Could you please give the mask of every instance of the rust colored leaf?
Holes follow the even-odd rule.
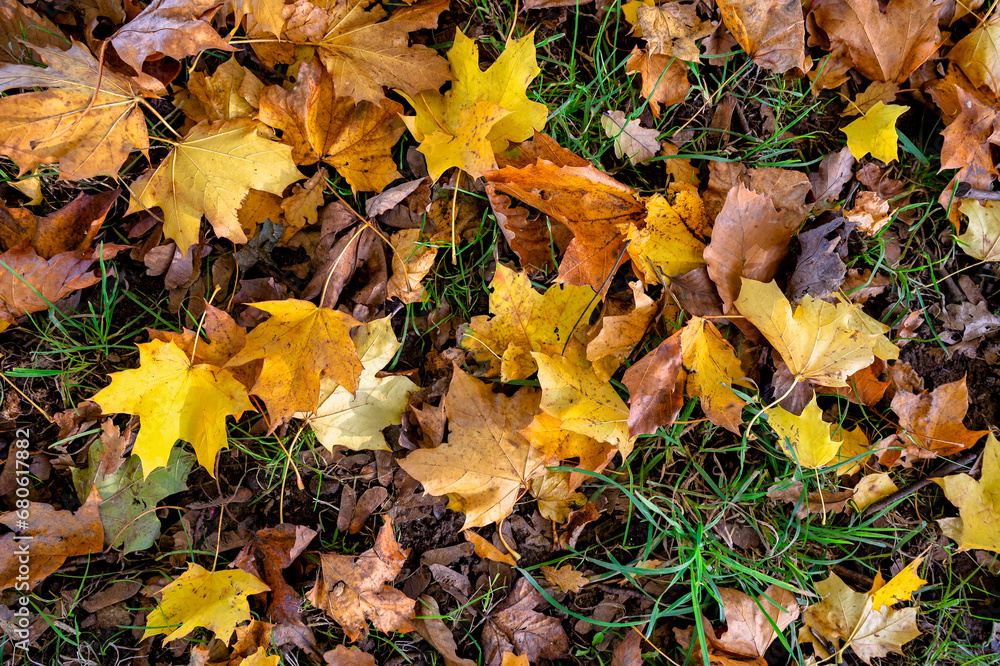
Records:
[[[666,55],[651,55],[635,47],[626,64],[626,74],[639,74],[641,81],[640,92],[648,100],[650,109],[655,117],[660,118],[661,106],[667,108],[684,101],[690,88],[690,84],[687,78],[688,67],[683,61]]]
[[[108,212],[122,190],[113,190],[94,195],[81,193],[71,202],[59,210],[42,217],[37,216],[27,209],[9,209],[0,202],[0,244],[6,251],[26,240],[41,258],[50,259],[58,254],[75,250],[87,250],[103,223]]]
[[[658,427],[671,424],[683,405],[683,381],[681,377],[682,361],[680,337],[675,334],[663,342],[655,349],[630,367],[626,372],[622,381],[629,390],[629,402],[628,429],[631,436],[654,433]]]
[[[904,455],[910,458],[933,458],[939,456],[948,456],[971,447],[989,431],[973,431],[964,426],[963,421],[969,406],[966,379],[964,375],[961,380],[940,385],[932,391],[914,394],[904,390],[898,391],[892,402],[892,409],[899,419],[900,439],[906,447]]]

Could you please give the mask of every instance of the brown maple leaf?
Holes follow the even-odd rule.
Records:
[[[960,169],[956,175],[959,181],[968,183],[979,189],[989,189],[993,180],[999,176],[991,154],[993,145],[1000,144],[1000,125],[995,108],[982,103],[976,95],[956,86],[955,90],[961,111],[942,133],[944,139],[941,151],[941,169]]]
[[[973,431],[964,426],[963,421],[969,406],[966,379],[964,375],[961,380],[940,385],[932,391],[914,394],[904,390],[898,391],[892,402],[892,409],[899,419],[900,430],[899,439],[905,447],[903,454],[908,459],[948,456],[971,447],[990,431]],[[887,451],[879,460],[884,464],[890,464],[901,455],[899,451]]]
[[[7,250],[27,241],[41,258],[50,259],[63,252],[89,249],[107,214],[122,190],[113,190],[94,195],[81,193],[71,202],[59,210],[42,217],[37,216],[29,210],[17,208],[8,208],[0,201],[0,246]]]
[[[717,6],[725,24],[736,40],[747,52],[758,66],[779,73],[795,69],[803,71],[807,69],[805,57],[805,33],[802,3],[798,0],[718,0]]]
[[[521,578],[516,583],[505,602],[491,613],[483,629],[484,655],[486,666],[499,666],[504,661],[503,654],[509,652],[526,656],[529,662],[534,663],[544,659],[560,659],[567,656],[569,645],[566,633],[558,619],[533,610],[543,602],[543,598],[525,578]]]

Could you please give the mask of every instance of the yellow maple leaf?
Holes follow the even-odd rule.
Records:
[[[235,56],[220,65],[209,75],[203,72],[192,72],[188,80],[187,89],[178,92],[174,99],[175,106],[182,109],[187,116],[196,122],[207,120],[229,120],[237,118],[252,118],[257,114],[260,95],[264,85],[253,73],[238,63]]]
[[[779,443],[787,455],[803,467],[810,468],[822,467],[835,458],[841,446],[841,442],[831,437],[830,424],[822,420],[822,411],[818,406],[815,394],[798,417],[778,406],[768,409],[768,422],[780,437]]]
[[[873,608],[880,610],[884,607],[890,607],[902,601],[908,601],[912,599],[912,594],[928,582],[917,575],[917,569],[923,561],[924,557],[918,557],[913,560],[889,581],[885,583],[879,571],[876,576],[873,586],[870,592]]]
[[[316,435],[317,440],[329,450],[338,445],[354,450],[389,450],[381,431],[389,425],[399,425],[410,394],[420,388],[407,378],[400,376],[379,377],[378,373],[392,360],[400,346],[392,330],[390,320],[387,316],[359,327],[354,340],[363,369],[359,378],[357,391],[354,395],[330,377],[321,376],[319,405],[314,414],[298,412],[293,417],[305,419]]]
[[[645,293],[642,282],[638,280],[629,284],[633,292],[634,308],[623,313],[605,314],[589,333],[586,352],[587,359],[593,363],[594,371],[600,379],[607,380],[612,376],[624,360],[644,337],[647,329],[656,317],[659,310],[658,304]]]
[[[613,459],[616,449],[610,444],[598,441],[586,435],[563,428],[561,420],[543,412],[535,415],[530,424],[519,431],[526,437],[531,445],[546,456],[559,460],[574,458],[578,460],[578,468],[599,472],[603,470]],[[569,485],[571,489],[576,489],[590,476],[577,472],[570,472]]]
[[[279,655],[274,655],[268,656],[263,647],[258,647],[257,651],[245,658],[240,662],[239,666],[279,666],[280,659]]]
[[[632,223],[622,230],[627,240],[631,241],[628,252],[635,265],[641,269],[644,281],[648,284],[662,284],[664,279],[683,273],[705,265],[703,255],[710,232],[710,226],[704,211],[703,203],[695,187],[691,185],[672,183],[668,192],[672,201],[661,195],[655,195],[646,202],[647,216],[642,230]]]
[[[149,613],[145,630],[141,640],[166,633],[165,643],[185,636],[198,627],[203,627],[211,631],[222,641],[228,643],[236,629],[236,625],[251,618],[247,596],[267,592],[271,589],[256,577],[240,569],[211,572],[191,561],[187,571],[161,590],[161,602]]]
[[[855,372],[871,365],[878,336],[850,327],[855,308],[843,303],[834,305],[805,296],[794,311],[775,282],[765,283],[742,278],[742,288],[734,304],[739,312],[758,329],[784,360],[796,381],[810,380],[820,385],[832,387],[847,386],[847,378]]]
[[[1000,261],[1000,212],[993,202],[982,203],[973,199],[967,199],[960,204],[959,211],[968,217],[968,225],[965,232],[956,238],[962,250],[970,256],[981,261],[994,262]]]
[[[702,407],[710,421],[737,434],[742,423],[742,410],[746,402],[731,389],[745,374],[733,348],[722,336],[714,324],[704,318],[693,317],[679,333],[685,385],[688,395],[700,397]]]
[[[531,355],[531,351],[540,351],[550,354],[561,354],[568,341],[584,344],[589,326],[589,316],[596,304],[595,292],[587,286],[553,285],[543,295],[535,291],[526,275],[499,265],[491,284],[492,291],[489,302],[491,316],[482,315],[473,317],[460,343],[475,354],[477,361],[491,363],[490,375],[499,375],[504,382],[527,378],[536,371],[537,365]]]
[[[311,164],[320,160],[334,167],[355,191],[381,191],[399,175],[392,156],[392,148],[405,129],[398,116],[403,110],[401,104],[385,99],[380,106],[366,101],[356,103],[349,97],[339,95],[327,70],[317,60],[300,65],[294,87],[288,90],[280,86],[269,86],[261,93],[259,120],[282,131],[282,140],[292,146],[292,156],[297,164]]]
[[[1000,92],[1000,25],[1000,19],[994,14],[955,45],[948,53],[948,58],[957,64],[975,87],[987,86],[995,93]]]
[[[447,166],[437,171],[446,162],[457,161],[435,159],[436,169],[430,169],[430,155],[438,156],[448,146],[450,155],[461,156],[462,163],[449,163],[448,166],[458,166],[475,177],[481,172],[495,168],[494,154],[505,151],[510,142],[525,141],[544,128],[547,112],[545,105],[529,100],[526,94],[527,87],[540,71],[536,62],[533,32],[520,39],[508,41],[503,52],[485,72],[480,70],[478,47],[473,40],[456,30],[455,41],[448,54],[454,79],[451,90],[443,94],[431,89],[407,98],[417,115],[402,118],[410,131],[421,144],[421,151],[428,157],[430,174],[435,179]]]
[[[218,235],[238,243],[245,243],[247,239],[237,216],[240,206],[250,188],[279,195],[290,184],[303,177],[292,162],[290,146],[266,139],[258,134],[263,125],[256,121],[243,118],[227,121],[199,123],[178,143],[157,168],[142,175],[131,186],[132,194],[127,214],[160,206],[164,217],[163,234],[177,244],[182,255],[198,240],[202,215],[207,218]]]
[[[562,428],[588,436],[616,447],[624,459],[631,453],[635,439],[630,438],[627,423],[629,409],[609,382],[600,380],[591,367],[583,367],[562,356],[551,356],[533,351],[533,356],[538,366],[538,377],[542,390],[541,408],[548,414],[560,420]]]
[[[453,501],[450,505],[467,515],[462,529],[484,526],[501,520],[510,515],[520,493],[527,488],[531,479],[545,473],[546,457],[532,446],[518,430],[528,425],[538,407],[538,390],[525,387],[509,398],[501,394],[494,394],[489,385],[470,376],[456,368],[445,401],[449,427],[448,440],[433,449],[419,449],[400,461],[400,466],[423,485],[425,492],[434,495],[450,495]]]
[[[226,367],[233,368],[263,358],[263,367],[251,392],[261,397],[267,407],[271,420],[271,432],[296,412],[313,412],[317,409],[320,395],[320,377],[323,373],[353,394],[357,389],[363,367],[349,333],[351,328],[360,324],[352,316],[327,308],[321,308],[308,301],[289,299],[249,304],[273,316],[247,333],[246,346],[228,361]]]
[[[71,48],[65,51],[52,47],[33,47],[47,67],[2,63],[0,67],[0,91],[15,88],[48,88],[42,91],[30,92],[0,98],[0,153],[17,163],[22,174],[41,164],[59,162],[60,180],[77,180],[105,175],[116,175],[132,150],[148,150],[149,142],[145,118],[138,106],[143,96],[153,96],[134,81],[107,68],[103,72],[96,97],[99,64],[84,44],[73,42]]]
[[[529,484],[529,489],[532,495],[536,500],[539,513],[543,518],[559,523],[564,523],[573,508],[586,502],[586,497],[573,489],[569,473],[560,471],[548,471],[543,475],[534,477]]]
[[[91,398],[107,413],[123,413],[139,415],[141,426],[132,452],[141,459],[144,479],[156,468],[166,466],[172,449],[178,439],[189,442],[195,449],[199,463],[213,476],[216,454],[220,450],[228,448],[224,418],[230,415],[238,417],[244,412],[253,409],[245,388],[228,370],[205,364],[195,364],[172,342],[154,341],[139,345],[140,367],[112,374],[111,383]]]
[[[959,509],[961,518],[956,535],[960,550],[981,549],[1000,553],[1000,444],[992,432],[987,439],[983,456],[981,477],[978,481],[966,474],[957,474],[934,480],[942,487],[948,500]]]
[[[853,157],[858,160],[870,153],[872,157],[887,163],[898,158],[898,138],[895,127],[897,118],[908,110],[907,106],[890,104],[886,105],[879,100],[865,114],[842,129],[847,136],[847,145]]]

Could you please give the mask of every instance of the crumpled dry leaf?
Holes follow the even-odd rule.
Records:
[[[696,11],[696,4],[682,4],[678,1],[652,6],[640,5],[636,10],[637,23],[641,30],[642,38],[646,41],[648,54],[652,56],[661,55],[689,62],[699,62],[699,49],[695,41],[705,37],[713,32],[715,25],[698,17]]]
[[[392,235],[390,242],[393,249],[392,258],[392,275],[386,285],[386,294],[388,298],[397,298],[404,303],[421,303],[424,296],[423,280],[433,267],[437,256],[437,248],[426,241],[421,242],[422,229],[404,229]]]
[[[628,431],[632,437],[656,432],[657,428],[671,424],[683,406],[683,385],[678,379],[682,370],[682,358],[679,335],[668,337],[655,349],[627,369],[622,381],[629,393]]]
[[[626,74],[640,74],[641,80],[640,92],[648,101],[649,107],[655,118],[660,118],[661,106],[668,108],[685,100],[690,87],[687,75],[688,68],[682,60],[662,55],[651,55],[635,47],[626,64]]]
[[[58,511],[48,504],[33,501],[27,518],[18,515],[22,511],[9,511],[0,515],[0,522],[17,533],[8,533],[0,537],[0,591],[18,586],[18,590],[32,589],[64,564],[67,558],[99,552],[104,549],[104,533],[98,509],[102,497],[94,487],[82,507],[74,513],[69,511]],[[24,450],[12,443],[10,452]],[[24,562],[25,547],[29,553],[29,562]],[[25,566],[28,570],[26,575],[22,572]],[[27,582],[28,588],[19,587]]]
[[[205,120],[229,120],[237,118],[251,118],[257,115],[261,93],[265,85],[252,72],[238,63],[234,55],[231,59],[218,66],[211,74],[197,71],[190,73],[186,91],[179,92],[175,97],[175,105],[182,109],[195,123]]]
[[[837,152],[828,154],[820,163],[817,172],[809,174],[813,192],[816,200],[815,206],[818,207],[830,204],[838,199],[844,187],[853,175],[853,168],[855,161],[849,150],[846,146]]]
[[[732,35],[758,66],[780,74],[795,69],[805,72],[807,68],[805,55],[805,31],[802,4],[796,0],[769,0],[765,3],[752,0],[718,0],[717,4],[721,17]]]
[[[659,149],[659,131],[654,128],[645,128],[641,126],[639,118],[628,120],[624,112],[617,110],[604,114],[601,118],[601,125],[607,137],[614,140],[614,154],[619,159],[626,158],[634,165],[650,159],[655,156]]]
[[[844,210],[844,215],[846,219],[856,224],[858,230],[869,236],[875,236],[892,221],[892,215],[890,209],[890,202],[880,197],[877,193],[866,190],[857,195],[853,207]]]
[[[579,592],[589,581],[589,579],[570,565],[565,565],[558,568],[551,566],[544,566],[540,569],[545,579],[550,583],[558,587],[564,592]]]
[[[525,578],[520,578],[504,603],[490,614],[483,629],[484,661],[485,666],[500,666],[505,652],[517,653],[527,658],[529,662],[535,663],[543,659],[560,659],[568,655],[569,643],[568,638],[559,620],[535,611],[535,607],[543,603],[543,598]]]
[[[369,634],[368,620],[381,632],[406,632],[415,630],[410,621],[414,617],[416,602],[389,584],[398,576],[409,552],[400,548],[394,536],[391,520],[387,518],[377,535],[374,547],[361,553],[357,558],[331,553],[320,554],[321,571],[314,586],[306,595],[311,604],[323,610],[343,628],[349,640],[354,641]]]
[[[133,68],[136,73],[141,73],[144,60],[161,58],[165,56],[180,60],[190,55],[195,55],[207,49],[234,51],[233,47],[215,31],[211,23],[212,18],[226,0],[152,0],[145,8],[115,33],[111,38],[111,43],[122,60]]]
[[[545,473],[546,458],[517,431],[528,425],[537,409],[539,395],[537,390],[526,387],[520,389],[511,397],[493,393],[489,385],[469,376],[456,367],[445,401],[449,423],[449,439],[436,448],[415,450],[399,462],[403,470],[422,483],[426,493],[434,495],[451,495],[451,507],[466,514],[463,529],[483,526],[500,521],[511,513],[521,491],[525,490],[531,478]]]
[[[418,600],[415,617],[412,623],[418,633],[440,653],[444,660],[445,666],[476,666],[476,662],[470,659],[462,658],[457,655],[457,646],[454,636],[441,618],[442,614],[436,600],[428,595],[422,595]],[[472,533],[467,531],[466,535]]]
[[[117,189],[93,195],[82,193],[62,208],[43,217],[39,217],[27,209],[8,208],[0,201],[0,246],[6,251],[26,241],[41,258],[50,259],[63,252],[89,249],[111,207],[122,191]]]

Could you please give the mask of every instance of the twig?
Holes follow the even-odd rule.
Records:
[[[961,182],[955,187],[954,194],[955,198],[964,199],[991,200],[1000,201],[1000,191],[983,190],[974,187],[968,183]]]
[[[862,516],[868,516],[878,512],[898,501],[910,495],[915,493],[934,482],[934,479],[953,474],[973,466],[969,471],[974,471],[981,453],[972,453],[939,468],[924,478],[917,481],[868,506],[863,512]]]

